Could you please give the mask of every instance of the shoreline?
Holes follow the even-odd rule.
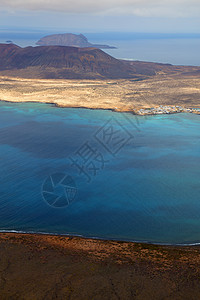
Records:
[[[190,113],[198,115],[200,115],[200,107],[194,108],[181,108],[181,110],[179,111],[164,112],[162,113],[158,112],[152,113],[154,112],[138,113],[137,111],[129,110],[121,111],[114,108],[99,108],[80,106],[75,106],[61,105],[58,103],[51,102],[35,101],[21,101],[1,100],[0,98],[0,102],[10,103],[14,103],[18,104],[23,103],[29,103],[36,104],[34,103],[46,104],[51,105],[57,108],[66,108],[79,109],[98,110],[110,111],[118,113],[128,113],[137,116],[147,116],[164,115],[168,115],[186,113]],[[160,108],[161,107],[152,107],[151,110],[153,111]],[[149,110],[149,108],[145,109],[145,108],[141,110]],[[172,108],[177,105],[173,105]],[[171,105],[167,106],[170,107],[170,106]]]
[[[86,236],[79,234],[56,233],[46,232],[27,231],[13,230],[1,230],[0,228],[0,235],[3,234],[12,234],[40,236],[64,237],[69,238],[79,238],[85,240],[90,240],[108,242],[126,243],[135,244],[139,244],[166,247],[180,247],[180,248],[200,246],[200,242],[182,243],[174,243],[154,242],[142,241],[132,240],[113,238],[105,238],[90,236]]]
[[[200,103],[199,99],[200,91],[200,78],[193,76],[187,77],[167,76],[157,75],[152,78],[148,78],[142,81],[135,82],[128,80],[66,80],[59,79],[55,80],[47,79],[29,79],[0,76],[0,100],[14,103],[44,103],[54,105],[63,108],[80,108],[96,110],[110,110],[116,112],[124,112],[142,116],[151,115],[169,114],[185,112],[200,114]]]
[[[8,232],[0,232],[0,241],[7,239],[13,241],[16,243],[25,244],[31,245],[30,240],[34,244],[40,249],[40,244],[44,244],[62,251],[65,250],[71,250],[76,253],[80,251],[85,253],[84,255],[88,256],[93,259],[98,261],[102,261],[107,260],[107,258],[111,256],[114,261],[118,261],[120,260],[124,262],[128,260],[129,261],[134,261],[140,258],[150,260],[152,259],[151,255],[146,255],[147,248],[150,252],[158,252],[160,256],[158,260],[157,254],[153,259],[154,262],[161,259],[162,260],[162,264],[166,262],[166,254],[170,256],[170,252],[174,253],[175,250],[180,256],[180,253],[185,253],[183,254],[184,258],[189,253],[199,253],[199,267],[200,265],[200,244],[183,245],[163,244],[156,244],[141,242],[133,242],[129,241],[117,240],[103,239],[79,236],[71,235],[66,235],[42,233]]]

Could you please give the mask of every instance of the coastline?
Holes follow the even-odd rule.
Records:
[[[20,101],[2,100],[0,99],[1,102],[16,103],[41,103],[48,104],[54,106],[58,108],[69,108],[80,109],[99,110],[104,110],[121,113],[127,113],[138,116],[144,116],[163,115],[170,114],[187,113],[191,113],[195,114],[200,115],[200,107],[194,108],[185,108],[181,107],[179,110],[173,109],[177,106],[176,105],[170,106],[169,104],[167,107],[168,111],[166,112],[161,112],[156,110],[161,110],[162,106],[149,108],[145,108],[139,110],[139,111],[135,110],[118,110],[114,108],[99,108],[80,106],[67,106],[52,102],[36,101]],[[141,110],[143,111],[141,113],[140,110]]]
[[[178,251],[180,250],[184,252],[190,250],[192,251],[198,249],[199,251],[199,261],[200,259],[200,243],[196,244],[180,245],[182,244],[163,244],[143,242],[108,239],[87,237],[82,236],[78,235],[57,234],[29,232],[9,231],[0,232],[0,242],[3,240],[9,239],[13,240],[13,238],[16,239],[16,243],[20,243],[24,239],[25,242],[30,239],[34,242],[46,242],[52,245],[62,248],[72,247],[80,250],[80,249],[94,252],[93,255],[103,259],[106,253],[109,254],[113,253],[116,251],[118,251],[122,244],[124,251],[120,251],[119,256],[126,256],[131,246],[133,251],[128,253],[129,258],[135,259],[136,253],[133,252],[137,252],[140,257],[140,252],[143,249],[156,249],[162,251],[175,249]],[[111,246],[114,246],[115,250],[111,250]],[[102,249],[103,247],[105,251],[103,253]],[[138,248],[140,249],[139,253]]]
[[[140,116],[149,115],[169,114],[186,112],[191,113],[200,114],[200,104],[199,100],[200,90],[199,86],[200,82],[200,78],[192,77],[187,77],[180,78],[157,75],[153,78],[148,78],[142,81],[134,82],[130,80],[63,80],[59,79],[55,80],[47,79],[29,79],[0,76],[0,101],[14,102],[19,103],[47,103],[58,107],[109,110],[116,112],[125,112]]]
[[[114,238],[110,238],[94,236],[85,236],[80,234],[62,233],[57,233],[37,231],[31,231],[11,230],[1,230],[0,228],[0,235],[3,234],[31,235],[42,236],[62,237],[71,238],[78,238],[88,240],[100,241],[109,242],[126,243],[137,244],[150,245],[169,247],[178,247],[182,248],[187,247],[191,247],[200,246],[200,242],[195,242],[185,243],[187,242],[179,243],[175,243],[159,242],[147,241],[143,240],[139,241],[130,239],[131,240],[126,239]]]

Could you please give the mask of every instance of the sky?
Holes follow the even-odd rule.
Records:
[[[20,29],[25,31],[46,29],[55,32],[115,32],[148,32],[171,33],[200,33],[200,0],[100,0],[102,1],[94,0],[0,0],[0,30],[12,28],[18,30]]]

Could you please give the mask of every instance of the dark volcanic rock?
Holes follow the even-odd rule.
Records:
[[[94,45],[89,42],[88,42],[87,38],[83,35],[82,34],[78,35],[70,33],[65,33],[67,34],[59,34],[49,35],[42,38],[36,43],[37,45],[46,46],[54,45],[61,46],[83,47],[93,47],[101,49],[103,49],[116,48],[106,45],[100,45],[96,44]]]
[[[43,46],[22,48],[13,44],[0,44],[0,75],[17,76],[27,78],[44,78],[77,79],[128,79],[141,80],[148,76],[153,76],[157,74],[174,74],[179,73],[199,76],[199,67],[193,67],[175,66],[168,64],[164,64],[136,61],[128,61],[116,59],[99,49],[95,48],[83,48],[63,46]]]
[[[23,72],[32,68],[34,72],[34,77],[43,78],[95,78],[128,78],[135,77],[135,74],[131,66],[123,62],[112,57],[99,49],[93,48],[82,48],[58,46],[49,46],[31,47],[21,48],[15,45],[9,44],[0,44],[0,70],[19,70],[18,74],[23,77]],[[32,78],[31,74],[27,76]]]

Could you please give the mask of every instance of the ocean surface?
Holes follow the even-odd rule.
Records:
[[[200,48],[200,34],[164,34],[132,33],[108,33],[83,33],[91,43],[106,44],[117,47],[117,49],[104,49],[104,51],[113,56],[120,59],[125,59],[167,63],[178,65],[189,65],[200,66],[200,58],[199,54]],[[53,32],[25,32],[4,30],[0,30],[0,43],[4,43],[9,40],[18,45],[23,47],[30,46],[36,46],[35,43],[42,37]]]
[[[54,107],[48,104],[30,103],[22,104],[16,103],[0,102],[0,230],[11,231],[36,232],[80,235],[90,237],[161,243],[200,243],[200,116],[192,114],[183,114],[152,116],[145,117],[100,110],[79,109]]]

